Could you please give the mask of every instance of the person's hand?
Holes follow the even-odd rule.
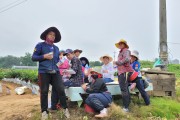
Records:
[[[85,91],[87,87],[87,83],[85,83],[80,86],[82,87]]]
[[[51,54],[47,53],[49,54],[44,54],[44,58],[50,60],[53,58],[53,54]]]
[[[103,73],[108,73],[108,70],[103,70]]]

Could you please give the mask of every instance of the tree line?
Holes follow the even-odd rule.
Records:
[[[12,56],[14,55],[9,55],[2,57],[0,57],[0,68],[12,68],[14,66],[37,66],[37,62],[33,62],[31,59],[32,54],[30,53],[25,53],[25,55],[20,57]],[[103,64],[99,61],[90,61],[90,66],[92,67],[96,66],[100,66]]]
[[[32,61],[31,58],[32,54],[30,53],[25,53],[25,55],[20,57],[16,57],[16,56],[9,55],[2,57],[0,57],[0,68],[12,68],[14,66],[37,66],[37,63]]]

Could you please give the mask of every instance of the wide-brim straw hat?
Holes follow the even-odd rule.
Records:
[[[120,45],[118,44],[123,43],[124,43],[126,47],[126,48],[130,48],[129,47],[126,40],[122,39],[117,43],[115,43],[115,45],[118,49]]]
[[[131,56],[133,56],[137,58],[138,60],[139,58],[139,52],[136,50],[134,50],[131,52]]]
[[[60,41],[61,39],[61,35],[59,30],[55,27],[51,27],[47,29],[41,34],[40,38],[43,40],[46,40],[46,37],[49,32],[54,32],[55,34],[55,38],[54,43],[56,43]]]
[[[107,55],[105,55],[101,57],[100,56],[100,61],[104,62],[103,61],[103,58],[106,57],[110,58],[109,59],[109,62],[112,62],[113,60],[114,59],[110,56],[106,54]]]

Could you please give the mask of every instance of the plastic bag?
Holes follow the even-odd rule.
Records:
[[[156,60],[153,66],[154,67],[159,66],[157,65],[162,65],[162,62],[160,58]]]
[[[68,72],[70,74],[76,74],[76,72],[72,69],[67,70],[65,71]]]
[[[0,93],[2,93],[2,86],[0,82]]]
[[[15,90],[16,94],[21,95],[25,93],[25,89],[28,87],[24,86],[22,87],[17,87]]]

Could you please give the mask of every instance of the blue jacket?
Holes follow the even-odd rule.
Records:
[[[139,73],[138,76],[138,77],[142,77],[141,74],[140,70],[141,66],[139,61],[135,60],[137,61],[134,61],[131,65],[134,70]]]
[[[46,72],[54,70],[58,72],[59,72],[59,70],[56,64],[59,62],[59,49],[58,47],[54,45],[50,45],[45,42],[41,42],[37,44],[34,50],[34,52],[32,56],[32,60],[34,61],[38,61],[39,62],[39,66],[38,71],[40,73],[48,73]],[[48,53],[52,52],[53,52],[53,59],[50,60],[44,59],[43,55]]]

